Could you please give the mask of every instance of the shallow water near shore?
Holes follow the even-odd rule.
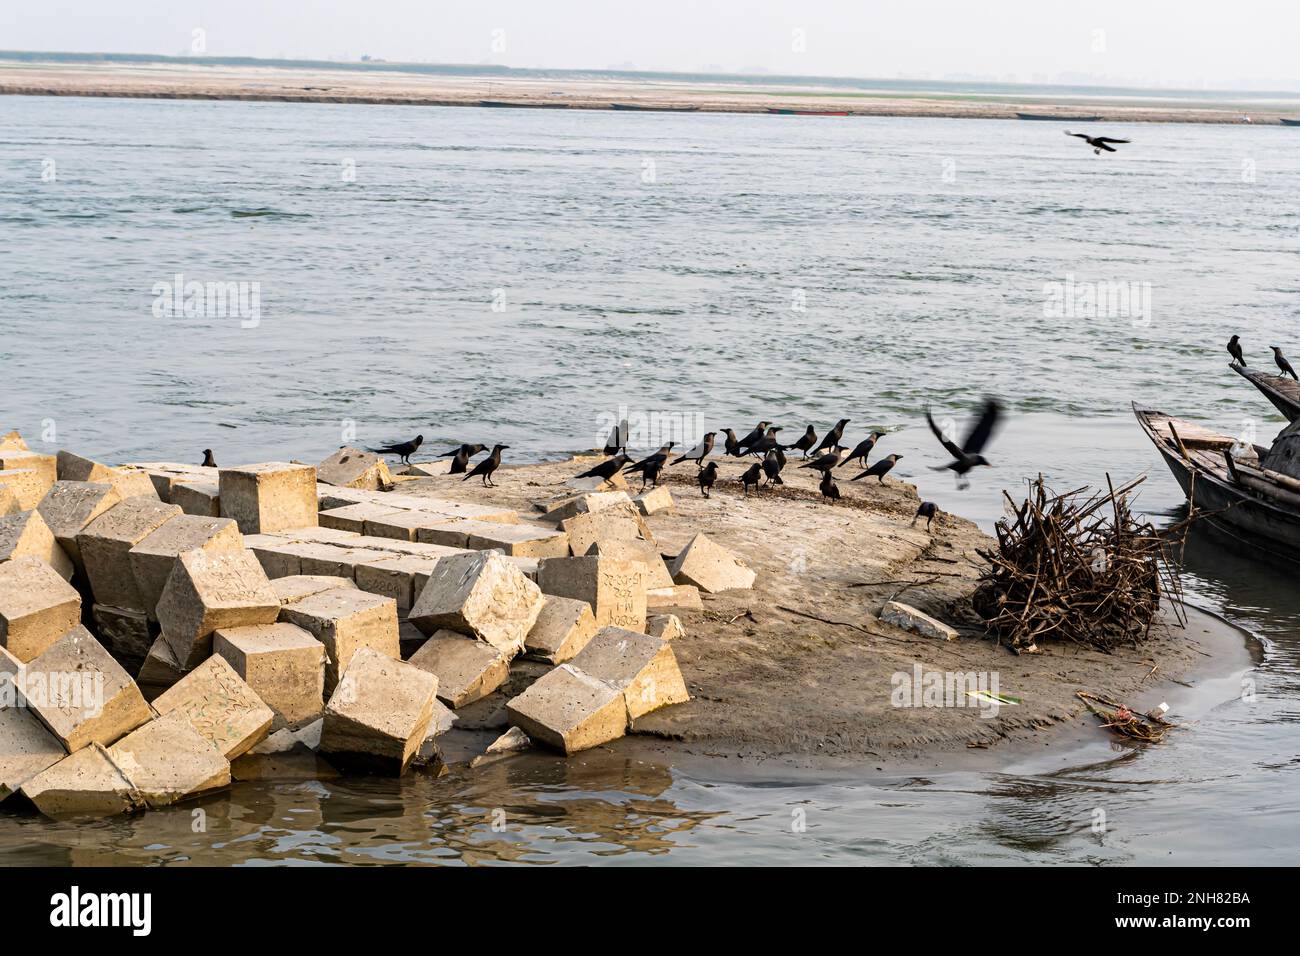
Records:
[[[1176,520],[1181,495],[1126,410],[1132,398],[1266,442],[1282,424],[1263,399],[1226,369],[1222,342],[1235,330],[1261,365],[1271,343],[1297,353],[1300,158],[1292,130],[1186,126],[1125,126],[1123,154],[1098,158],[1052,124],[946,120],[650,115],[3,97],[0,101],[0,206],[9,264],[0,280],[0,426],[21,428],[35,449],[62,446],[110,460],[194,459],[208,446],[225,462],[272,457],[318,460],[345,440],[374,445],[422,432],[430,443],[502,440],[523,461],[590,447],[617,411],[697,432],[779,415],[789,437],[847,414],[854,437],[876,424],[902,429],[885,439],[923,495],[988,527],[1001,512],[1000,492],[1041,471],[1060,488],[1151,472],[1138,503],[1160,521]],[[1295,863],[1300,765],[1300,599],[1293,570],[1270,568],[1197,534],[1186,551],[1190,595],[1267,641],[1249,703],[1235,685],[1157,748],[1112,751],[1108,745],[1011,759],[991,770],[893,777],[871,766],[821,775],[778,766],[587,755],[565,762],[538,754],[435,779],[242,785],[203,803],[208,831],[193,833],[192,806],[78,827],[0,812],[0,863],[801,862],[850,863]],[[1001,395],[1015,412],[970,490],[956,492],[918,413],[927,400],[960,423],[984,390]],[[260,283],[258,324],[241,328],[241,317],[156,318],[154,287],[180,273],[193,280]],[[1132,282],[1149,291],[1149,315],[1045,318],[1046,283]]]

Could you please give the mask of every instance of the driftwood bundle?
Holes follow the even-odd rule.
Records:
[[[1041,476],[1031,484],[1029,496],[1019,506],[1007,495],[1013,514],[997,522],[998,549],[978,552],[989,565],[973,598],[974,607],[999,640],[1007,639],[1015,652],[1034,648],[1040,638],[1064,639],[1108,651],[1122,644],[1136,644],[1147,637],[1163,594],[1169,597],[1175,613],[1182,620],[1180,583],[1166,552],[1166,541],[1151,523],[1135,518],[1129,508],[1128,495],[1145,478],[1138,478],[1116,490],[1107,476],[1107,492],[1091,494],[1086,486],[1060,495],[1049,492]]]

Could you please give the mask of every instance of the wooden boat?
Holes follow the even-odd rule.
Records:
[[[1020,120],[1037,121],[1082,122],[1100,122],[1101,116],[1072,116],[1048,114],[1037,114],[1033,113],[1017,112],[1016,115]]]
[[[1300,382],[1285,376],[1270,374],[1254,368],[1239,366],[1233,363],[1232,368],[1257,387],[1282,414],[1292,423],[1300,417]]]
[[[1300,119],[1296,119],[1280,118],[1280,123],[1285,126],[1300,127]]]
[[[698,106],[685,105],[681,106],[662,106],[638,104],[616,103],[611,103],[610,108],[614,110],[625,111],[681,112],[694,112],[699,110]]]
[[[1217,434],[1197,424],[1133,403],[1134,414],[1188,498],[1189,507],[1216,530],[1253,549],[1280,560],[1300,563],[1300,480],[1261,468],[1260,456],[1268,450],[1259,446],[1241,447],[1232,436]]]
[[[771,114],[788,115],[815,116],[847,116],[851,113],[846,110],[818,110],[787,108],[778,108],[768,107],[767,112]]]
[[[480,100],[478,105],[482,107],[499,108],[538,109],[569,109],[569,103],[525,102],[514,102],[487,100]]]

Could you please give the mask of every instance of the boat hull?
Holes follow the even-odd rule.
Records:
[[[1253,552],[1300,565],[1300,513],[1268,501],[1241,488],[1193,462],[1189,461],[1163,441],[1135,405],[1135,414],[1188,500],[1189,507],[1200,513],[1200,520],[1210,525],[1217,531],[1248,547]]]

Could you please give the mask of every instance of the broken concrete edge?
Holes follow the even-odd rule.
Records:
[[[883,622],[923,636],[948,641],[956,640],[959,635],[957,630],[929,615],[909,605],[895,601],[888,601],[880,611],[879,619]]]

